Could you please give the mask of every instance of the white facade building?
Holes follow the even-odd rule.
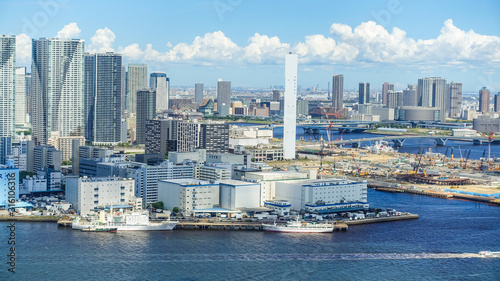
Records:
[[[72,204],[74,208],[80,215],[85,216],[95,209],[113,205],[123,205],[134,204],[138,201],[134,194],[134,180],[130,179],[123,179],[114,177],[90,178],[84,177],[80,178],[76,177],[70,177],[66,179],[66,200]]]
[[[236,210],[242,208],[257,208],[261,206],[261,184],[247,181],[231,180],[223,180],[219,182],[220,186],[220,207],[225,209]]]
[[[171,210],[176,207],[178,207],[180,212],[184,214],[184,216],[190,216],[193,214],[193,210],[214,208],[214,205],[219,205],[219,183],[192,179],[175,179],[171,180],[163,180],[158,182],[158,201],[162,201],[166,209]]]
[[[125,167],[126,172],[125,177],[135,179],[135,195],[142,198],[145,204],[151,204],[160,201],[158,198],[158,183],[160,180],[175,179],[188,179],[193,178],[194,167],[193,165],[175,164],[166,160],[159,165],[153,166],[140,163],[130,163],[126,169]]]
[[[14,105],[15,97],[15,68],[16,62],[15,58],[16,52],[16,40],[15,36],[4,35],[0,35],[0,83],[0,137],[14,137],[15,133],[14,119],[15,119],[14,111],[15,103]]]
[[[261,190],[261,200],[260,205],[263,206],[265,201],[275,200],[275,191],[276,183],[283,181],[306,180],[304,179],[316,178],[316,170],[310,170],[307,172],[279,171],[273,172],[249,172],[245,173],[245,180],[256,182],[260,183],[262,187]]]
[[[327,179],[323,180],[312,180],[294,181],[276,182],[276,199],[289,201],[293,210],[302,210],[310,212],[327,213],[368,209],[367,194],[367,184],[366,180],[360,182],[356,182],[345,179]]]
[[[277,212],[279,216],[286,216],[290,215],[290,211],[291,205],[289,201],[285,200],[275,200],[273,201],[266,201],[264,205],[264,207],[270,208]]]
[[[15,123],[16,127],[21,127],[21,128],[26,126],[27,113],[26,106],[26,67],[16,67],[15,74],[15,109],[14,107],[15,113]]]
[[[27,193],[43,191],[47,191],[47,179],[43,176],[34,175],[33,177],[27,176],[23,181],[23,188],[20,193]]]
[[[288,53],[285,57],[285,82],[284,105],[284,116],[283,139],[284,159],[295,159],[296,129],[296,112],[297,90],[297,54]]]
[[[84,116],[83,112],[84,98],[84,40],[78,39],[46,38],[41,38],[38,40],[34,39],[32,43],[33,56],[32,61],[32,115],[33,139],[36,145],[47,144],[48,139],[53,136],[63,137],[74,136],[82,136],[84,132]]]

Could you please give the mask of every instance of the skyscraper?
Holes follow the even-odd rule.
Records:
[[[393,91],[394,89],[394,85],[389,83],[390,82],[384,82],[384,84],[382,86],[382,104],[385,106],[387,106],[388,102],[388,92],[389,90]]]
[[[137,105],[137,91],[142,89],[147,88],[147,64],[134,64],[128,64],[127,83],[127,87],[128,111],[129,115],[136,113]]]
[[[46,38],[32,41],[32,104],[33,110],[32,114],[33,138],[35,144],[46,144],[51,136],[65,137],[70,136],[82,136],[84,132],[83,112],[84,96],[84,40],[78,39]]]
[[[494,111],[496,112],[500,112],[500,92],[496,94],[495,93],[494,100]]]
[[[370,103],[370,83],[364,82],[360,82],[359,85],[359,104],[366,104]]]
[[[200,142],[199,147],[206,150],[207,153],[227,153],[229,150],[229,124],[225,123],[203,123],[200,127],[200,136],[199,138]]]
[[[85,119],[85,135],[86,139],[98,143],[119,143],[121,140],[121,126],[122,106],[123,88],[122,55],[110,52],[99,54],[85,54],[85,109],[84,113]]]
[[[16,67],[15,74],[15,80],[16,78],[15,85],[15,123],[16,127],[24,127],[26,124],[26,117],[27,113],[26,106],[26,67]]]
[[[449,116],[452,117],[460,117],[461,112],[462,100],[462,83],[454,82],[452,81],[449,85],[449,93],[450,101]]]
[[[343,75],[341,74],[333,74],[332,89],[332,107],[337,111],[343,108]]]
[[[280,90],[276,89],[274,89],[273,92],[273,101],[279,101],[281,93],[280,94]]]
[[[479,92],[479,112],[485,113],[489,112],[490,98],[490,91],[485,87],[483,87]]]
[[[195,102],[196,104],[200,104],[203,100],[204,83],[196,83],[195,86]]]
[[[418,105],[424,107],[437,107],[440,111],[441,121],[444,121],[447,115],[446,100],[446,96],[445,92],[446,88],[446,79],[438,77],[429,77],[425,78],[418,79],[417,93]]]
[[[32,103],[31,78],[31,73],[26,73],[25,78],[26,97],[26,108],[27,114],[28,114],[30,119],[28,121],[30,124],[31,122],[32,108]]]
[[[417,86],[413,84],[408,84],[408,87],[404,90],[403,91],[403,106],[416,106],[418,105],[417,100]]]
[[[390,108],[395,108],[403,105],[403,92],[401,91],[394,91],[390,90],[388,91],[387,100],[387,107]]]
[[[231,96],[232,92],[231,89],[231,82],[229,81],[218,81],[217,86],[217,111],[219,114],[223,112],[222,107],[225,106],[230,107],[231,103]]]
[[[165,73],[161,72],[154,72],[150,74],[150,85],[151,89],[156,91],[156,111],[164,111],[169,109],[169,79]]]
[[[147,88],[137,91],[137,112],[136,110],[137,115],[136,120],[137,136],[136,141],[137,139],[137,144],[145,144],[146,138],[146,121],[149,119],[154,119],[156,110],[156,94],[154,90]]]
[[[16,48],[16,41],[15,36],[4,35],[0,35],[0,137],[13,137],[15,133],[15,115],[14,111],[15,101],[15,66],[16,62],[15,58]]]
[[[297,90],[297,67],[298,61],[297,54],[288,53],[285,57],[285,82],[284,105],[284,114],[283,118],[284,122],[283,133],[283,139],[284,159],[294,159],[296,151],[296,112]]]

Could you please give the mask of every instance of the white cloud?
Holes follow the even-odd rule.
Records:
[[[138,61],[143,59],[144,53],[140,48],[137,42],[126,47],[125,48],[121,47],[118,50],[118,52],[129,58],[130,60],[134,60]]]
[[[445,21],[439,35],[435,38],[418,39],[409,37],[404,30],[394,27],[390,31],[373,21],[364,22],[355,27],[339,23],[333,23],[330,27],[330,35],[326,36],[321,34],[307,35],[302,40],[293,43],[283,42],[279,37],[256,33],[248,39],[248,43],[240,46],[234,42],[221,31],[210,32],[194,38],[192,42],[182,42],[175,44],[168,42],[164,43],[163,50],[155,49],[152,44],[146,44],[141,46],[137,43],[118,47],[116,52],[121,53],[130,61],[159,62],[223,66],[230,65],[261,64],[266,65],[283,64],[285,52],[291,51],[299,54],[299,63],[309,66],[328,66],[334,64],[342,64],[348,67],[375,67],[381,64],[407,67],[411,66],[423,70],[444,67],[459,69],[477,67],[496,67],[500,61],[500,37],[477,34],[474,30],[466,31],[454,26],[453,21],[450,19]],[[101,52],[116,51],[112,46],[117,36],[106,27],[96,31],[87,47],[87,52]],[[17,61],[29,63],[31,52],[31,40],[26,34],[19,34],[17,41]],[[57,33],[57,37],[77,38],[81,31],[76,23],[70,23]]]
[[[265,35],[260,35],[259,33],[255,33],[253,37],[249,38],[250,44],[244,48],[244,53],[242,59],[247,62],[254,63],[274,63],[277,61],[283,61],[285,53],[290,50],[290,45],[286,43],[282,43],[278,37],[276,36],[270,38]]]
[[[32,43],[31,38],[27,35],[22,33],[16,36],[16,64],[21,65],[28,65],[31,63]]]
[[[80,34],[81,30],[79,28],[76,23],[69,23],[69,24],[65,26],[57,33],[56,38],[78,38]]]
[[[109,29],[106,27],[103,29],[98,29],[90,40],[91,43],[90,43],[86,52],[95,53],[113,52],[114,50],[112,46],[114,41],[116,37],[114,33]]]

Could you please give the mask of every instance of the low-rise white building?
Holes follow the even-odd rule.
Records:
[[[33,177],[27,176],[23,181],[23,187],[21,191],[21,193],[26,194],[33,192],[42,191],[47,191],[47,184],[48,182],[44,175],[34,175]]]
[[[316,179],[317,170],[309,170],[306,172],[284,171],[256,172],[246,172],[244,180],[252,181],[260,183],[262,185],[261,192],[261,206],[264,206],[264,202],[267,201],[275,200],[275,187],[277,182],[284,181],[290,181],[312,179]]]
[[[242,208],[257,208],[261,206],[261,185],[257,183],[245,181],[233,180],[223,180],[219,182],[220,186],[220,207],[225,209],[236,210]]]
[[[273,201],[267,201],[264,203],[264,207],[270,208],[277,212],[279,216],[286,216],[290,215],[290,211],[291,205],[289,201],[285,200],[275,200]]]
[[[219,205],[219,183],[214,181],[206,181],[194,179],[171,179],[169,180],[162,180],[158,181],[158,201],[162,201],[168,210],[172,210],[176,207],[186,216],[190,216],[193,214],[193,210],[213,208],[215,205]]]
[[[289,201],[293,210],[301,210],[309,212],[327,213],[361,210],[369,208],[367,197],[367,184],[366,180],[359,182],[352,181],[345,179],[325,179],[321,180],[312,180],[292,181],[276,182],[276,199]]]
[[[135,183],[133,179],[126,179],[115,177],[106,177],[90,178],[84,177],[80,178],[76,177],[68,177],[66,180],[66,199],[80,215],[84,216],[90,214],[94,209],[114,205],[120,205],[137,204],[138,200],[134,195],[134,189]]]
[[[195,178],[197,178],[203,180],[226,180],[231,179],[231,175],[232,173],[231,166],[233,166],[229,163],[214,163],[212,164],[203,166],[199,166],[195,167]]]

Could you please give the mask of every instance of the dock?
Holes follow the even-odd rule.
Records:
[[[447,192],[432,190],[424,190],[412,189],[404,187],[397,187],[383,186],[373,183],[368,183],[368,187],[375,190],[379,191],[395,193],[407,193],[434,197],[446,199],[458,199],[479,202],[485,203],[493,205],[500,206],[500,201],[492,197],[486,197],[470,195],[451,192]]]
[[[375,223],[390,222],[406,220],[416,219],[420,218],[418,214],[403,214],[405,215],[392,216],[376,218],[372,218],[360,220],[346,221],[345,220],[345,224],[350,225],[358,225]]]
[[[59,226],[70,227],[72,226],[72,223],[73,219],[68,217],[63,217],[57,221],[57,223]]]
[[[263,231],[262,223],[258,222],[199,222],[187,221],[185,222],[179,222],[174,229],[195,230],[199,229],[212,230],[258,230]]]

